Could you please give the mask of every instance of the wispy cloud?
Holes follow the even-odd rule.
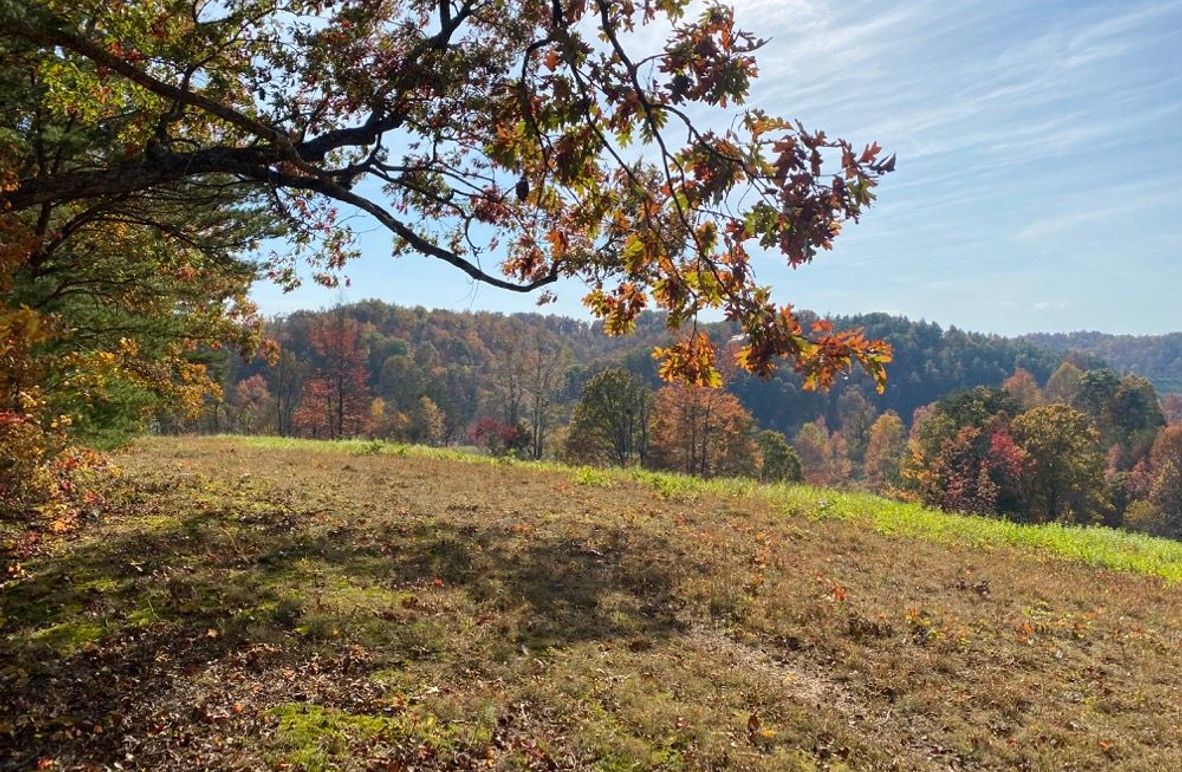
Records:
[[[1044,202],[1039,214],[1013,236],[1016,241],[1042,240],[1083,230],[1094,233],[1098,230],[1111,228],[1119,221],[1130,223],[1138,228],[1161,219],[1178,208],[1179,193],[1182,189],[1182,175],[1141,183],[1126,182],[1108,187],[1103,198],[1086,191],[1067,192]]]
[[[939,316],[931,309],[950,309],[956,323],[1007,332],[1047,323],[1047,313],[1093,327],[1139,325],[1148,330],[1181,324],[1172,309],[1182,301],[1182,290],[1149,281],[1150,295],[1122,297],[1098,271],[1077,271],[1079,265],[1104,265],[1119,250],[1137,253],[1146,270],[1169,271],[1182,251],[1182,244],[1166,236],[1182,219],[1182,179],[1170,166],[1182,148],[1182,0],[1042,5],[1013,0],[947,3],[809,2],[778,3],[756,0],[740,4],[740,17],[755,17],[751,26],[781,43],[760,93],[779,110],[860,140],[876,139],[899,154],[900,172],[883,183],[878,211],[843,236],[829,266],[795,274],[789,287],[829,299],[814,283],[838,282],[852,300],[873,293],[874,272],[891,272],[883,302],[921,316]],[[1033,294],[1048,282],[1063,283],[1065,275],[1075,296],[1051,300]],[[987,292],[1005,289],[1013,305],[981,302]]]

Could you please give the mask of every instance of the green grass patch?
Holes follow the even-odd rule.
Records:
[[[595,487],[610,488],[617,486],[618,482],[611,474],[604,470],[585,466],[575,469],[572,475],[572,479],[575,484]]]
[[[1001,519],[945,513],[909,503],[898,502],[867,494],[779,484],[767,487],[766,496],[790,515],[864,522],[883,534],[970,545],[979,548],[1017,547],[1106,568],[1159,577],[1172,582],[1182,581],[1182,542],[1098,526],[1078,526],[1055,523],[1025,524]]]
[[[315,772],[333,768],[333,761],[347,755],[352,744],[392,738],[402,732],[399,722],[387,717],[362,714],[353,714],[312,704],[288,703],[272,708],[270,713],[279,720],[276,738],[286,749],[285,761],[308,772]]]
[[[387,746],[394,755],[403,755],[409,748],[422,757],[431,757],[465,745],[474,739],[467,724],[445,721],[421,706],[399,707],[393,715],[355,713],[308,703],[284,703],[267,711],[279,721],[275,737],[283,750],[285,762],[308,772],[339,768],[339,762],[351,760],[357,747]]]
[[[107,633],[107,629],[101,624],[90,622],[66,622],[36,631],[29,636],[30,643],[51,649],[60,657],[67,657],[102,639]]]

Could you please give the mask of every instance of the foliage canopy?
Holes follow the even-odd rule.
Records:
[[[0,20],[5,92],[28,94],[8,107],[0,153],[0,204],[9,265],[27,272],[79,228],[96,220],[126,219],[139,238],[165,238],[203,250],[213,242],[245,243],[266,233],[258,213],[268,214],[329,283],[353,252],[347,217],[364,211],[393,234],[395,254],[416,252],[453,265],[473,279],[510,291],[531,292],[570,276],[591,287],[584,301],[612,333],[626,333],[646,306],[667,310],[671,327],[687,325],[702,309],[719,309],[746,333],[737,363],[765,375],[785,356],[817,387],[858,363],[883,384],[887,344],[820,323],[806,330],[790,307],[778,307],[752,274],[749,249],[776,248],[793,268],[807,263],[872,202],[875,183],[895,165],[875,143],[857,151],[850,143],[753,108],[727,114],[748,96],[761,40],[737,27],[731,10],[712,2],[692,21],[683,0],[592,0],[324,2],[320,0],[150,0],[128,3],[2,0]],[[713,345],[695,330],[662,351],[663,375],[697,384],[717,383]],[[201,217],[224,211],[229,221],[196,228],[158,211],[177,197],[193,200]],[[634,46],[634,30],[648,24],[664,34],[664,45],[651,53]],[[294,254],[270,260],[271,276],[294,282]],[[711,110],[733,119],[725,129],[706,128]],[[482,267],[495,254],[500,271]]]

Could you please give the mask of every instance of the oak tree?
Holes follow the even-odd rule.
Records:
[[[170,239],[204,249],[210,242],[247,244],[280,228],[295,251],[272,259],[266,269],[278,281],[295,281],[294,257],[306,256],[326,284],[354,253],[348,218],[362,212],[391,233],[394,254],[416,253],[444,262],[477,281],[518,293],[544,289],[565,276],[589,285],[584,301],[611,334],[628,332],[643,308],[664,309],[671,327],[679,328],[705,309],[718,309],[744,331],[737,363],[759,374],[769,374],[782,356],[803,373],[809,386],[825,386],[842,370],[861,364],[882,387],[889,346],[820,322],[805,328],[790,307],[777,305],[752,272],[751,251],[776,250],[793,269],[809,262],[872,203],[874,186],[895,164],[874,142],[862,148],[744,104],[757,71],[756,52],[767,42],[740,28],[731,9],[710,2],[691,20],[687,0],[525,0],[409,0],[389,3],[318,0],[147,0],[131,3],[2,0],[0,10],[4,93],[24,96],[7,104],[0,158],[0,214],[6,264],[26,273],[39,270],[53,251],[96,223],[125,222],[137,237]],[[717,382],[713,346],[694,330],[661,351],[663,374],[701,385]],[[211,227],[194,227],[169,216],[178,201],[189,202],[195,216],[214,218]],[[664,44],[646,50],[629,33],[649,25],[664,37]]]

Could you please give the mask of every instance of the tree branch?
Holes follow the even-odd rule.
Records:
[[[394,234],[403,239],[417,251],[425,255],[439,259],[461,270],[475,280],[509,291],[527,293],[555,282],[558,278],[557,268],[553,268],[547,275],[528,283],[518,284],[489,274],[452,252],[432,243],[396,218],[380,205],[333,182],[317,177],[301,177],[282,173],[267,169],[255,170],[258,175],[266,175],[268,179],[290,189],[301,189],[315,192],[356,207],[370,214]]]

